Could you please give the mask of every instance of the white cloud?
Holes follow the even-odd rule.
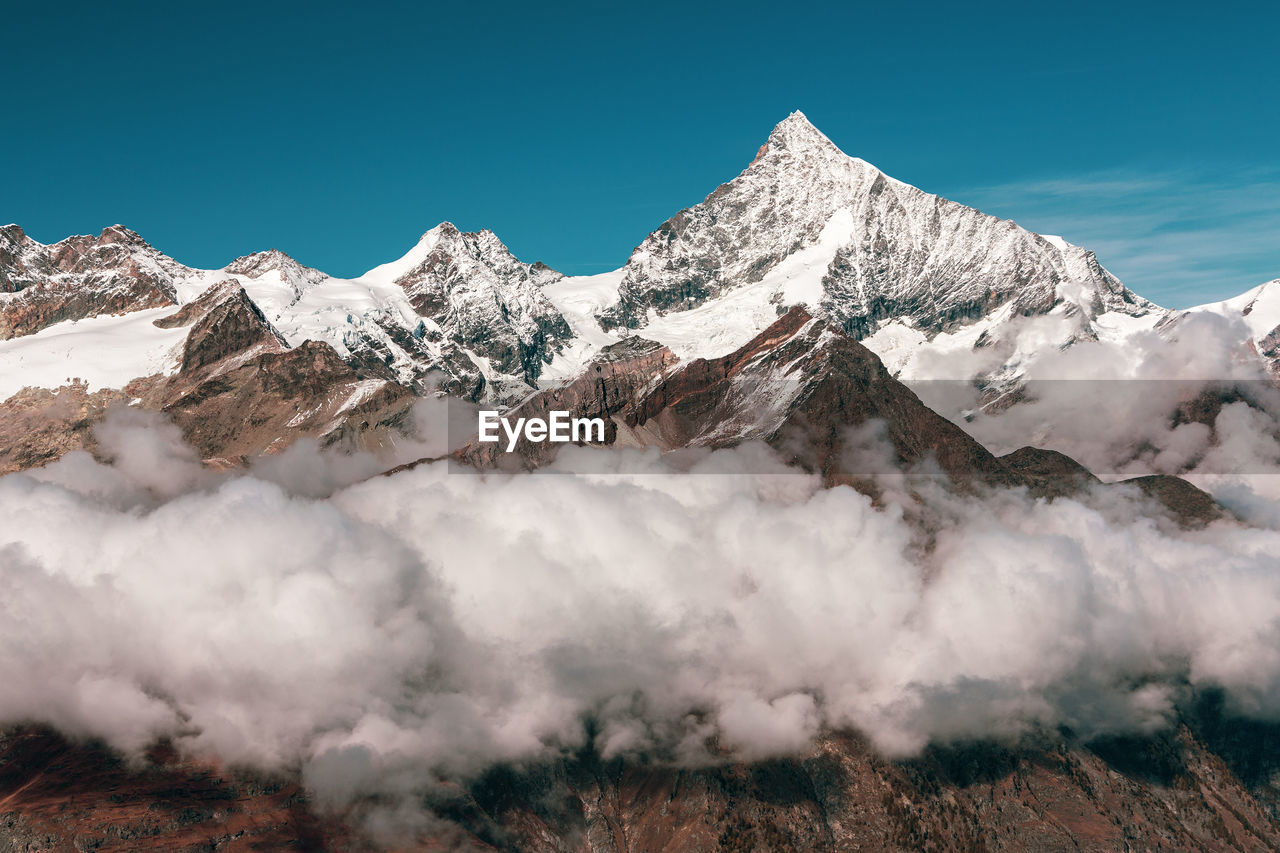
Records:
[[[726,755],[755,758],[801,751],[821,727],[856,727],[889,754],[910,754],[932,739],[1014,735],[1032,725],[1064,723],[1082,733],[1145,730],[1168,723],[1181,683],[1222,686],[1240,709],[1272,716],[1280,709],[1280,533],[1222,523],[1192,534],[1146,518],[1137,497],[1111,494],[1049,504],[998,491],[979,501],[929,493],[940,524],[927,551],[893,498],[880,508],[849,488],[822,489],[816,480],[784,468],[758,445],[712,454],[674,475],[657,454],[569,449],[551,474],[459,475],[438,463],[351,486],[326,499],[301,498],[258,476],[195,477],[163,428],[144,422],[123,426],[114,467],[79,458],[44,475],[0,478],[0,516],[5,517],[0,577],[0,720],[37,719],[132,750],[163,734],[192,751],[270,767],[302,765],[307,782],[327,801],[428,787],[437,773],[467,775],[495,762],[551,756],[587,742],[609,755],[642,755],[695,764]],[[158,459],[187,479],[185,492],[141,462]]]

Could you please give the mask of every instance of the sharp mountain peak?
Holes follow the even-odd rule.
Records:
[[[801,111],[796,110],[774,126],[765,142],[759,149],[748,167],[769,168],[784,172],[816,168],[845,167],[850,164],[873,173],[882,174],[875,166],[860,158],[847,154],[817,127]]]

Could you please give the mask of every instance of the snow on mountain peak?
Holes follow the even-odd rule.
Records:
[[[1267,359],[1275,374],[1280,375],[1280,279],[1274,279],[1226,300],[1193,307],[1177,313],[1179,319],[1202,313],[1213,314],[1242,323],[1247,330],[1254,349]]]
[[[1090,317],[1105,309],[1139,314],[1152,306],[1124,289],[1090,253],[1056,238],[1042,238],[1009,222],[930,194],[889,177],[870,164],[845,154],[798,111],[778,124],[747,169],[698,204],[679,213],[648,237],[633,253],[623,271],[619,301],[599,315],[603,327],[640,328],[652,317],[695,308],[732,290],[754,287],[792,256],[821,244],[832,246],[817,273],[816,287],[780,287],[774,296],[784,308],[789,293],[818,294],[819,302],[809,306],[830,316],[856,337],[868,336],[881,321],[904,316],[926,331],[938,331],[980,317],[1011,301],[1017,314],[1040,314],[1068,301]],[[852,220],[844,235],[831,235],[829,227],[840,210],[849,210]]]
[[[767,150],[784,149],[797,153],[819,150],[843,156],[843,152],[799,111],[795,111],[773,128],[765,144],[756,155],[758,160]]]
[[[304,293],[330,280],[329,276],[317,269],[306,267],[287,254],[274,248],[238,258],[224,268],[221,272],[235,277],[247,288],[255,302],[275,320],[280,319],[289,307],[297,304]],[[189,301],[191,294],[183,293],[183,302]]]
[[[849,156],[807,119],[802,112],[796,111],[774,127],[743,175],[752,172],[769,172],[778,180],[787,181],[811,180],[814,172],[832,172],[843,175],[852,171],[862,175],[879,175],[879,171],[865,161]]]
[[[0,230],[0,293],[7,294],[0,317],[0,339],[24,336],[64,321],[173,305],[178,302],[177,286],[184,278],[198,274],[151,247],[135,232],[118,224],[103,229],[98,236],[76,235],[49,245],[39,244],[16,227]]]
[[[273,248],[268,250],[249,254],[235,259],[223,269],[229,273],[256,277],[272,271],[277,271],[286,276],[295,276],[316,282],[327,276],[320,271],[303,265],[288,254]]]
[[[120,224],[116,224],[107,227],[102,230],[98,238],[98,244],[123,243],[142,246],[149,246],[145,240],[136,232]]]
[[[463,232],[452,222],[445,220],[435,226],[424,233],[419,241],[427,241],[438,242],[441,238],[457,237]]]
[[[457,234],[457,228],[448,222],[444,222],[423,233],[415,245],[398,259],[374,267],[358,278],[363,281],[392,282],[421,264],[440,241],[443,235],[451,232]]]

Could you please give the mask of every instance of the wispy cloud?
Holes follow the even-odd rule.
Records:
[[[956,200],[1013,220],[1037,232],[1058,234],[1097,253],[1102,262],[1135,291],[1169,307],[1183,307],[1225,298],[1280,275],[1280,168],[1216,171],[1186,169],[1146,172],[1123,170],[971,188],[957,193]]]

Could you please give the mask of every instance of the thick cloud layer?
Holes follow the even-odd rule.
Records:
[[[459,475],[440,462],[331,491],[369,460],[336,460],[300,446],[296,459],[243,475],[209,474],[163,423],[130,413],[112,420],[101,435],[111,466],[77,453],[35,474],[0,477],[0,721],[39,720],[134,751],[162,735],[187,749],[264,767],[301,767],[309,785],[326,801],[413,787],[434,774],[470,774],[494,762],[550,756],[592,740],[600,752],[697,764],[729,757],[750,759],[802,751],[822,727],[856,727],[888,755],[910,755],[931,740],[1016,734],[1036,724],[1066,724],[1081,733],[1148,731],[1169,724],[1181,690],[1214,684],[1245,714],[1280,717],[1280,532],[1223,521],[1191,533],[1154,517],[1138,493],[1112,490],[1049,504],[1012,491],[961,500],[939,491],[924,495],[940,525],[925,548],[891,487],[879,508],[848,487],[825,490],[754,445],[707,455],[682,474],[671,473],[657,454],[568,448],[550,474]]]

